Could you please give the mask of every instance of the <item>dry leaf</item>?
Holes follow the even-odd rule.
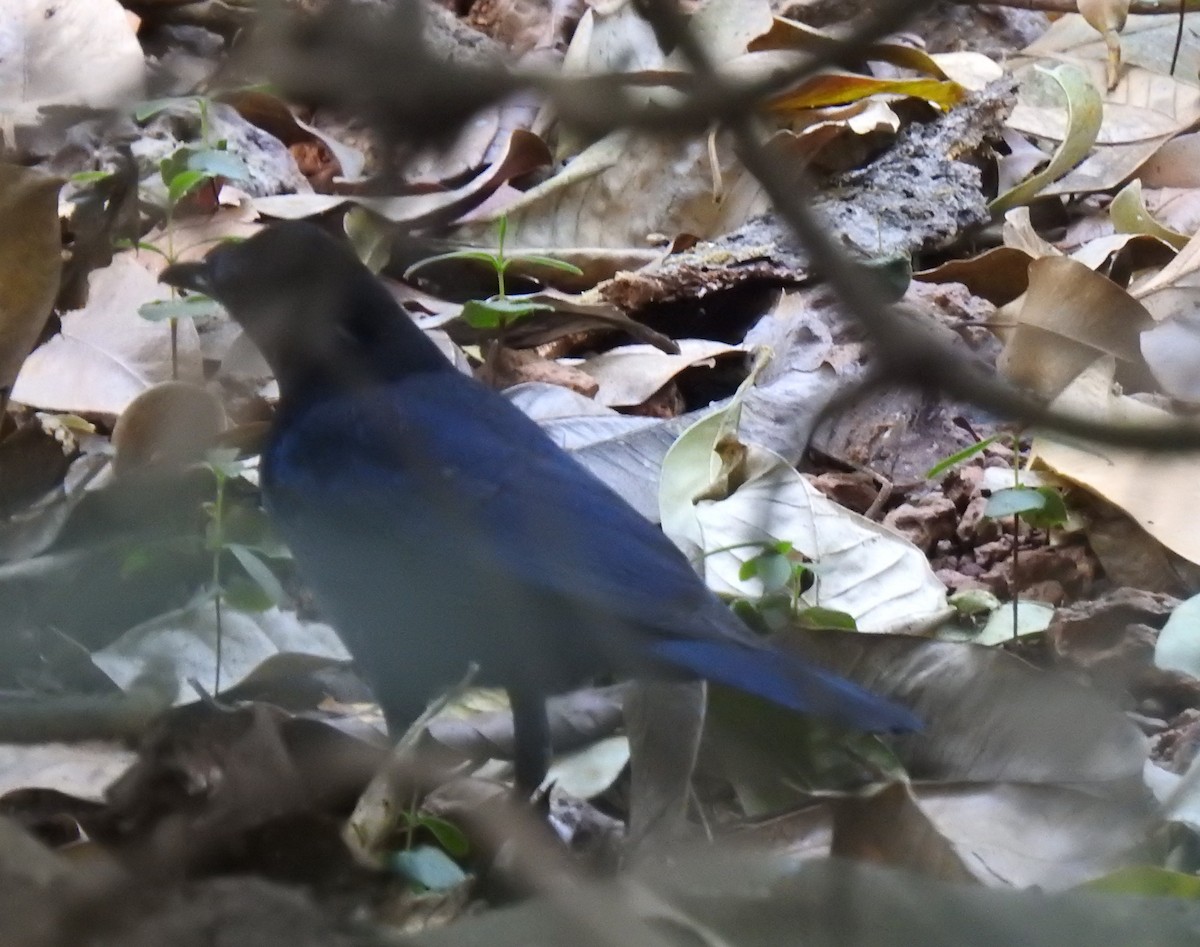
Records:
[[[89,275],[89,299],[85,308],[63,315],[61,333],[38,348],[27,358],[13,387],[12,400],[40,408],[85,414],[120,414],[136,396],[156,383],[172,380],[172,331],[169,322],[149,322],[138,314],[139,305],[165,298],[169,293],[131,252],[117,255],[111,265]],[[203,368],[196,327],[190,320],[180,320],[177,327],[178,380],[202,382]]]
[[[1116,284],[1077,261],[1062,257],[1044,257],[1029,264],[1029,287],[1019,312],[1017,328],[1010,330],[997,366],[1008,378],[1043,397],[1054,397],[1101,354],[1114,356],[1135,373],[1147,378],[1140,350],[1140,333],[1152,325],[1151,317],[1140,304]]]
[[[1162,544],[1193,563],[1200,563],[1200,532],[1193,517],[1186,513],[1200,508],[1200,479],[1196,475],[1200,460],[1196,453],[1156,453],[1076,442],[1066,444],[1043,436],[1035,439],[1031,455],[1059,475],[1094,492],[1127,513]],[[1115,362],[1110,356],[1098,360],[1064,390],[1051,406],[1056,410],[1112,423],[1146,426],[1170,423],[1177,420],[1167,412],[1112,391]]]
[[[50,314],[58,289],[61,270],[61,239],[58,212],[58,193],[63,181],[16,165],[0,164],[0,411],[3,407],[3,393],[12,386],[24,360],[36,342]]]
[[[33,117],[38,107],[54,104],[101,108],[127,104],[141,95],[146,57],[121,4],[115,0],[5,0],[0,16],[0,102],[0,111],[12,111],[25,120]]]

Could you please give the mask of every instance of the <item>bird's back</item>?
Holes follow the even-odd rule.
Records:
[[[556,447],[516,409],[467,378],[455,374],[415,375],[389,384],[288,405],[264,458],[263,482],[269,508],[309,582],[338,627],[352,639],[351,649],[388,663],[388,689],[417,690],[417,702],[429,697],[428,688],[454,681],[472,660],[480,663],[483,679],[507,686],[524,681],[550,692],[566,689],[603,670],[636,673],[651,663],[629,635],[662,624],[662,633],[705,634],[710,596],[680,553],[658,531]]]
[[[470,661],[480,663],[482,681],[536,693],[564,691],[597,674],[706,677],[724,681],[791,707],[839,716],[870,729],[889,729],[893,706],[828,673],[778,654],[754,637],[705,585],[676,547],[654,526],[564,452],[507,400],[455,371],[418,373],[359,390],[334,393],[286,406],[264,460],[264,486],[271,511],[314,590],[387,704],[404,703],[403,716],[412,717],[436,687],[458,680]]]

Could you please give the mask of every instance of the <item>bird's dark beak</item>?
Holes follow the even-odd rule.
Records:
[[[213,287],[207,263],[201,262],[184,262],[170,265],[161,272],[159,281],[178,288],[190,290],[211,296]]]

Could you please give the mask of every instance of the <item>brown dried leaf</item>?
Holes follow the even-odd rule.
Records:
[[[58,213],[58,193],[63,181],[13,164],[0,164],[0,410],[3,406],[3,396],[15,381],[22,364],[37,340],[51,311],[58,289],[61,270],[61,240]]]

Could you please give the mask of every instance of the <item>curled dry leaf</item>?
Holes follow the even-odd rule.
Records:
[[[999,213],[1031,201],[1049,185],[1056,181],[1081,162],[1095,143],[1100,132],[1103,116],[1103,101],[1086,73],[1074,63],[1064,63],[1051,70],[1040,70],[1045,77],[1056,84],[1065,103],[1065,109],[1052,108],[1021,101],[1014,110],[1009,120],[1010,127],[1023,132],[1061,141],[1060,146],[1045,167],[1008,191],[997,196],[990,205],[993,213]]]
[[[1125,373],[1139,382],[1138,391],[1153,387],[1141,355],[1138,335],[1154,323],[1146,309],[1115,283],[1081,263],[1062,257],[1046,257],[1032,261],[1029,267],[1029,287],[1018,315],[1018,326],[1007,332],[1006,344],[997,366],[1008,378],[1046,398],[1054,398],[1101,354],[1118,359]]]
[[[1034,442],[1031,455],[1059,475],[1090,490],[1126,512],[1151,535],[1169,549],[1193,563],[1200,563],[1200,538],[1193,518],[1180,512],[1195,510],[1200,499],[1200,482],[1195,475],[1200,459],[1195,452],[1154,453],[1077,441],[1067,442],[1040,435]],[[1146,425],[1167,424],[1176,420],[1170,413],[1113,391],[1114,362],[1111,357],[1100,358],[1068,386],[1052,404],[1053,409],[1115,424]]]
[[[1090,90],[1085,97],[1104,109],[1102,126],[1098,118],[1093,144],[1076,151],[1073,163],[1059,161],[1073,144],[1087,144],[1075,127],[1086,111],[1071,105],[1071,130],[1065,131],[1062,110],[1046,107],[1036,96],[1036,83],[1024,82],[1021,101],[1009,120],[1009,127],[1045,140],[1064,142],[1053,157],[1057,172],[1038,187],[1040,196],[1101,191],[1121,185],[1175,136],[1194,127],[1200,110],[1200,90],[1183,76],[1169,76],[1165,61],[1157,62],[1157,55],[1169,57],[1176,27],[1171,17],[1132,17],[1126,31],[1125,61],[1114,85],[1112,48],[1079,17],[1069,15],[1056,22],[1045,35],[1022,52],[1027,64],[1068,61],[1072,73],[1085,73]],[[1024,66],[1018,66],[1017,75],[1026,79],[1036,77]],[[1069,100],[1083,101],[1065,85]],[[1045,171],[1034,178],[1047,177]]]
[[[133,399],[119,417],[112,432],[112,442],[116,452],[115,469],[119,475],[152,467],[180,467],[201,460],[225,426],[225,413],[220,400],[202,386],[181,382],[166,382],[148,389]]]
[[[654,346],[643,344],[622,346],[586,360],[580,368],[598,382],[597,402],[612,407],[628,407],[642,404],[682,372],[692,367],[712,367],[719,357],[743,355],[745,350],[740,347],[702,339],[680,339],[678,354],[670,354]]]

